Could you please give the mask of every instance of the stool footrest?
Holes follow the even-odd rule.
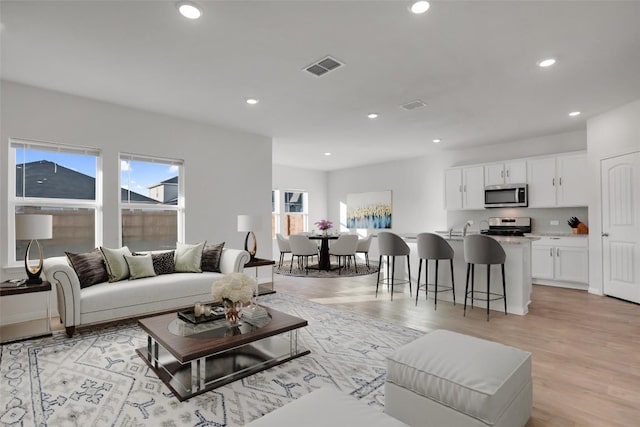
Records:
[[[418,284],[418,289],[424,289],[426,285],[430,291],[432,288],[433,290],[432,292],[436,293],[436,288],[435,284],[429,284],[421,283],[423,284]],[[437,293],[453,290],[453,287],[449,286],[438,285],[437,288]]]
[[[468,291],[466,295],[471,295],[471,296],[474,300],[483,301],[491,301],[504,299],[506,298],[503,294],[499,294],[491,292],[489,292],[490,297],[491,296],[495,296],[495,298],[488,298],[487,300],[486,295],[487,295],[486,291],[481,291],[476,290],[472,291]],[[478,297],[474,295],[476,295],[481,295]]]
[[[393,282],[394,285],[405,284],[409,284],[410,282],[409,280],[403,279],[394,279]],[[379,283],[382,284],[384,284],[391,285],[392,281],[391,278],[381,278]]]

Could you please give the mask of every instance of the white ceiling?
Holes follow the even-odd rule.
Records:
[[[434,151],[503,142],[585,128],[585,119],[640,98],[640,1],[435,1],[426,15],[409,14],[406,1],[195,1],[205,9],[202,19],[192,22],[178,15],[174,1],[1,1],[1,78],[152,111],[235,128],[274,137],[273,163],[328,170],[424,155]],[[347,64],[319,79],[301,69],[328,54]],[[425,100],[427,108],[405,112],[399,105],[417,99]],[[555,56],[558,64],[545,70],[536,66],[537,60]],[[247,96],[261,99],[256,107],[245,104]],[[566,115],[575,109],[584,113],[576,119]],[[372,110],[381,115],[375,121],[365,117]],[[435,137],[444,139],[439,146],[431,142]]]

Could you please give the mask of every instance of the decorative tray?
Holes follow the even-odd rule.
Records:
[[[216,320],[224,318],[225,316],[224,308],[221,306],[215,306],[211,307],[212,312],[209,316],[203,315],[196,317],[194,313],[194,309],[187,310],[178,312],[178,317],[183,320],[193,324],[198,324]]]

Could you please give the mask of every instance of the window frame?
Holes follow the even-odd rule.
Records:
[[[33,140],[18,138],[9,138],[7,169],[8,176],[7,180],[8,186],[8,252],[7,261],[10,267],[18,267],[22,261],[17,261],[16,254],[15,223],[16,207],[40,207],[94,209],[94,238],[93,247],[101,246],[103,237],[103,165],[102,150],[92,147],[66,144],[55,142]],[[22,197],[16,196],[16,150],[20,148],[62,153],[78,154],[94,156],[96,160],[95,195],[95,200],[70,199],[54,198],[26,197],[24,191]]]
[[[280,202],[281,204],[280,196],[281,192],[277,189],[272,189],[272,219],[273,223],[272,230],[272,239],[276,239],[276,234],[281,233],[281,225]]]
[[[118,217],[117,222],[119,247],[123,246],[122,220],[123,216],[123,210],[150,210],[173,211],[177,211],[177,240],[183,242],[185,235],[185,211],[184,159],[174,159],[155,156],[120,152],[118,156]],[[162,203],[154,204],[137,203],[123,202],[121,197],[122,181],[122,161],[132,161],[152,163],[158,163],[178,167],[178,201],[176,205],[170,205]]]
[[[281,191],[281,202],[284,209],[281,216],[282,222],[286,221],[286,217],[289,215],[301,216],[302,218],[303,230],[301,231],[305,233],[309,231],[309,226],[308,222],[309,214],[309,200],[308,202],[309,195],[308,191],[304,190],[294,189],[286,189]],[[287,193],[299,193],[303,196],[302,206],[303,208],[302,212],[287,212],[286,208],[285,195]],[[287,228],[283,227],[281,228],[284,230]],[[287,229],[287,236],[289,236],[288,231]]]

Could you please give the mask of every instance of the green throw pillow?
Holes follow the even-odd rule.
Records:
[[[119,249],[111,249],[103,247],[100,247],[105,261],[109,282],[115,282],[129,278],[129,269],[127,263],[123,257],[123,255],[131,256],[132,255],[128,247],[125,246]]]
[[[202,254],[206,242],[193,245],[177,242],[175,254],[175,272],[202,272],[201,265]]]
[[[146,255],[142,255],[134,256],[124,255],[123,257],[128,267],[130,273],[129,280],[133,280],[142,278],[155,276],[156,274],[154,270],[152,258],[151,253]]]

